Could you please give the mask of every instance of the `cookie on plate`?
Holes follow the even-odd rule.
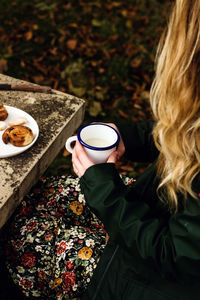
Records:
[[[6,108],[5,108],[3,104],[0,104],[0,121],[2,121],[6,120],[7,116],[8,118],[8,113]]]
[[[32,142],[34,138],[32,130],[29,127],[21,125],[16,125],[11,127],[10,127],[5,130],[2,136],[2,139],[5,144],[9,143],[9,142],[13,145],[19,147],[23,147],[28,145]]]
[[[4,121],[0,121],[0,131],[3,131],[6,127],[6,123]]]
[[[27,119],[24,117],[20,117],[16,118],[12,120],[11,119],[8,123],[9,126],[19,125],[22,125],[26,123],[27,123]]]

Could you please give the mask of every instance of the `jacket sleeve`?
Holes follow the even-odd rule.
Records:
[[[130,160],[137,162],[153,162],[157,157],[159,153],[154,143],[152,133],[153,127],[155,123],[156,122],[150,121],[146,121],[144,122],[140,122],[136,123],[126,122],[116,124],[119,130],[125,145],[125,156]]]
[[[131,201],[128,200],[129,189],[123,183],[115,168],[114,164],[101,164],[90,167],[83,176],[80,181],[82,190],[86,198],[87,202],[96,215],[101,219],[111,239],[126,248],[129,253],[134,257],[140,257],[145,264],[148,260],[163,277],[174,276],[182,281],[193,282],[199,280],[200,274],[200,209],[197,199],[188,199],[190,207],[175,215],[167,218],[163,218],[154,214],[146,202],[135,199]]]

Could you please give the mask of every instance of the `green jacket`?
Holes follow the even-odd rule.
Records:
[[[200,300],[200,201],[189,196],[185,203],[180,195],[180,208],[178,213],[170,215],[167,208],[157,197],[156,190],[159,181],[156,175],[156,160],[158,153],[154,145],[151,132],[153,123],[147,122],[125,126],[119,126],[125,144],[127,157],[135,161],[152,162],[151,166],[139,177],[132,188],[125,186],[122,181],[114,165],[106,163],[93,166],[88,169],[80,180],[81,188],[90,207],[93,211],[103,222],[110,237],[109,242],[99,262],[87,291],[81,299],[86,300],[167,300]],[[193,188],[197,195],[200,191],[200,181],[198,177],[193,181]]]

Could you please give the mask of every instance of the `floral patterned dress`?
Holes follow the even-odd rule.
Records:
[[[7,267],[14,282],[28,298],[49,299],[78,299],[84,292],[91,278],[107,242],[108,237],[103,225],[91,211],[85,202],[84,196],[80,191],[79,179],[72,176],[67,177],[61,176],[41,179],[38,183],[24,199],[17,210],[11,224],[9,240],[6,247]]]

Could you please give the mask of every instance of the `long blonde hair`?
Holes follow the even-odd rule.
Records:
[[[157,167],[158,174],[161,180],[158,190],[161,197],[167,198],[169,207],[171,211],[178,211],[178,194],[182,194],[186,200],[188,194],[197,197],[192,189],[192,182],[194,178],[200,170],[200,0],[176,0],[171,13],[168,26],[161,39],[158,49],[156,60],[156,72],[154,81],[151,88],[150,99],[151,105],[156,122],[153,134],[156,145],[160,151]]]

